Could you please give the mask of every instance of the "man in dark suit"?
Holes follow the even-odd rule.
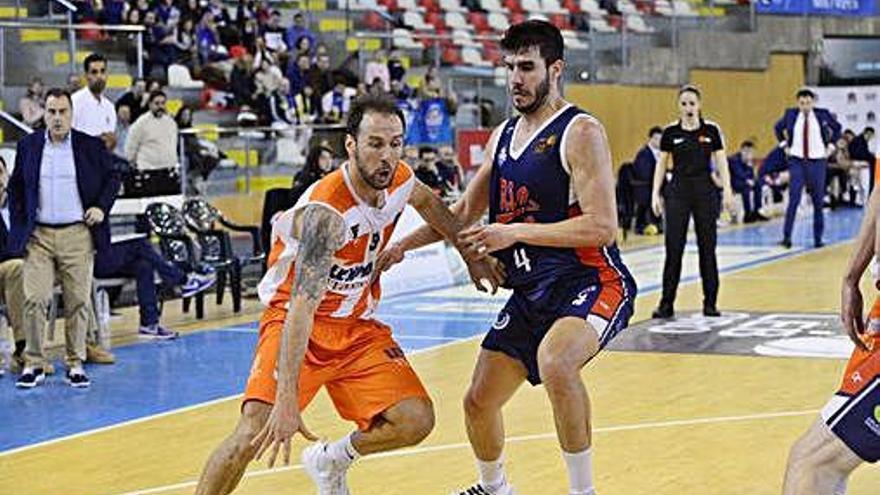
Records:
[[[780,148],[785,149],[789,159],[790,183],[789,202],[786,213],[783,239],[780,244],[787,248],[791,247],[791,235],[795,217],[800,201],[803,188],[805,184],[809,189],[814,207],[814,246],[818,248],[824,245],[822,238],[824,227],[823,209],[827,166],[827,159],[835,149],[835,144],[840,137],[841,126],[829,110],[821,108],[814,108],[815,93],[807,88],[802,88],[797,93],[798,108],[788,108],[782,117],[776,124],[774,129]]]
[[[759,213],[753,201],[755,194],[755,189],[761,187],[755,178],[755,172],[753,167],[754,147],[753,142],[747,140],[742,143],[739,151],[728,158],[728,162],[731,176],[731,185],[734,192],[742,197],[745,223],[752,223],[760,220],[769,220]]]
[[[862,133],[851,140],[847,147],[851,161],[854,160],[867,162],[871,172],[869,183],[869,190],[873,192],[874,184],[874,179],[876,175],[874,154],[870,152],[869,145],[874,136],[875,132],[874,128],[869,126],[864,129]]]
[[[0,289],[6,308],[6,315],[12,328],[14,347],[13,359],[10,365],[13,373],[21,372],[22,367],[22,356],[26,342],[22,322],[22,312],[24,304],[22,278],[22,259],[7,250],[8,230],[6,217],[0,214]],[[0,156],[0,205],[5,205],[8,179],[7,163]],[[0,376],[6,371],[0,368]]]
[[[11,226],[8,247],[10,252],[25,256],[23,270],[25,331],[26,335],[25,368],[16,385],[21,388],[33,388],[44,380],[44,368],[47,363],[43,347],[43,332],[46,322],[46,310],[50,301],[56,276],[61,281],[65,312],[67,382],[74,387],[88,387],[90,382],[82,367],[86,357],[86,334],[88,325],[95,250],[106,251],[110,243],[108,215],[120,186],[120,178],[113,165],[113,160],[102,140],[71,129],[72,103],[69,92],[55,88],[47,93],[45,118],[47,131],[30,134],[18,142],[15,167],[9,185]]]
[[[663,132],[662,128],[655,126],[649,130],[648,141],[644,147],[639,150],[633,162],[632,188],[633,192],[633,202],[635,203],[636,233],[643,234],[647,226],[654,225],[655,233],[659,232],[660,218],[654,215],[651,206],[651,196],[652,184],[655,168],[660,152],[660,139]]]

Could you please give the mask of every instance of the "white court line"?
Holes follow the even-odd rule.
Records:
[[[677,427],[707,424],[736,422],[801,416],[817,414],[819,410],[801,410],[733,416],[712,417],[637,423],[596,428],[593,433],[609,433],[623,431]],[[470,448],[470,443],[453,443],[404,449],[362,457],[362,461],[386,458],[410,456],[459,449]],[[196,486],[196,480],[124,493],[118,495],[147,495],[166,492],[178,489],[191,488]],[[300,464],[270,469],[262,469],[244,472],[243,478],[249,478],[260,477],[288,471],[300,470],[304,467]],[[556,432],[537,434],[516,436],[507,438],[506,443],[518,443],[545,440],[556,440]]]
[[[44,441],[0,452],[0,458],[14,454],[62,442],[127,426],[133,425],[192,410],[239,398],[244,394],[239,393],[188,406],[137,418],[130,420]],[[479,338],[483,338],[481,333],[470,337],[457,339],[406,353],[410,356],[440,349]]]

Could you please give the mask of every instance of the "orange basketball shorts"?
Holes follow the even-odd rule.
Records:
[[[324,318],[316,318],[299,378],[299,407],[301,411],[305,409],[322,386],[326,387],[337,411],[342,418],[355,422],[360,430],[368,429],[377,415],[405,399],[416,397],[428,398],[428,394],[397,343],[392,339],[390,327],[374,320],[351,320]],[[269,309],[261,320],[259,338],[243,401],[256,400],[271,404],[275,402],[277,383],[277,361],[281,344],[284,312]]]

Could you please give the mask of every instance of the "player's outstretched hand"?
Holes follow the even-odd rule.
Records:
[[[863,340],[862,335],[865,330],[865,322],[863,318],[863,298],[857,282],[844,281],[841,293],[841,321],[851,340],[860,348],[867,351],[867,346]]]
[[[374,272],[377,275],[387,270],[404,259],[405,252],[397,242],[388,246],[378,255]]]
[[[461,232],[458,237],[459,245],[463,249],[462,254],[466,260],[480,259],[487,257],[490,253],[507,248],[516,242],[514,231],[515,225],[494,223],[487,225],[480,225],[471,227]]]
[[[268,460],[268,467],[273,468],[280,449],[282,453],[282,458],[284,465],[289,465],[290,461],[291,439],[297,433],[301,433],[304,438],[311,441],[315,441],[319,438],[307,428],[301,417],[296,400],[277,401],[273,407],[266,423],[258,435],[252,440],[251,445],[258,449],[256,459],[260,460],[265,452],[271,448]]]
[[[505,275],[503,264],[494,258],[490,257],[467,262],[467,266],[471,280],[479,291],[484,292],[490,292],[493,296],[499,287],[504,283]],[[488,283],[491,288],[491,291],[485,286],[484,281]]]

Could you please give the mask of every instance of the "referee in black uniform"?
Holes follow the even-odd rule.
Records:
[[[674,314],[674,303],[679,282],[689,220],[693,215],[699,253],[699,264],[703,290],[703,315],[708,316],[721,316],[716,306],[719,283],[716,256],[716,222],[719,213],[717,204],[716,187],[711,178],[711,166],[713,161],[721,176],[724,208],[729,209],[733,199],[722,131],[717,124],[701,119],[701,94],[695,86],[684,86],[677,96],[681,120],[665,128],[661,140],[661,156],[653,180],[652,204],[655,214],[660,215],[664,208],[660,193],[666,171],[672,171],[672,180],[666,187],[665,210],[665,242],[666,254],[663,273],[663,292],[659,306],[653,313],[653,318],[671,318]]]

